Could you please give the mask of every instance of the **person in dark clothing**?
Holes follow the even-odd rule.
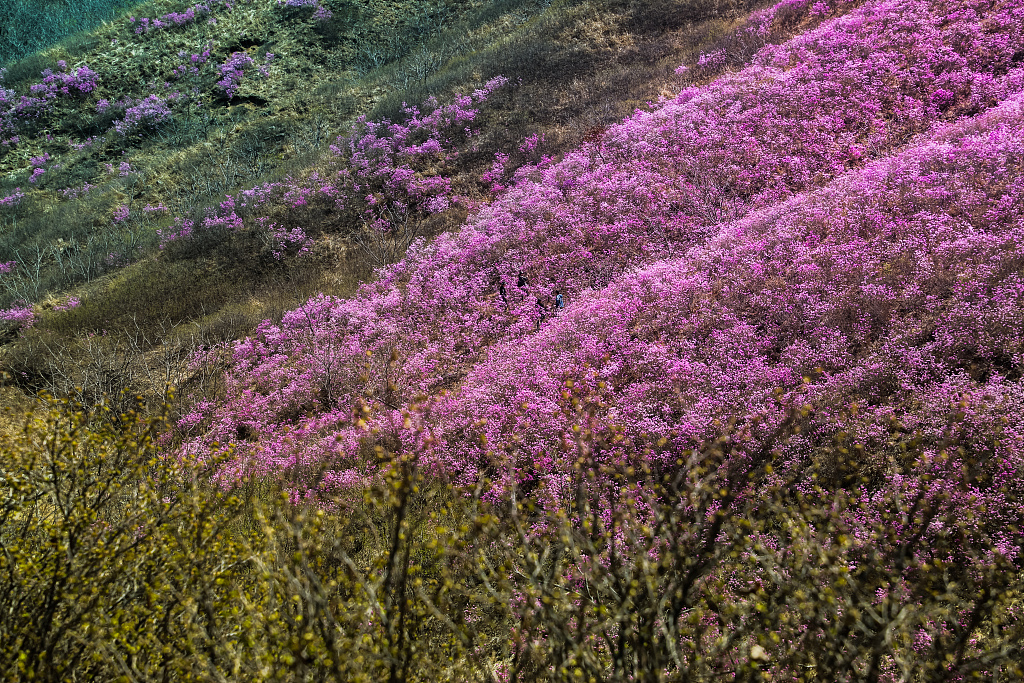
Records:
[[[538,297],[537,300],[538,315],[537,324],[537,331],[539,331],[542,321],[543,321],[545,312],[547,308],[544,303],[542,299]]]
[[[556,291],[555,296],[555,309],[560,310],[564,309],[565,305],[564,297],[560,291]]]
[[[498,290],[500,296],[503,302],[507,305],[506,288],[504,282],[500,280]]]
[[[525,288],[527,285],[527,280],[523,271],[520,271],[518,276],[517,285],[518,288],[521,289]]]

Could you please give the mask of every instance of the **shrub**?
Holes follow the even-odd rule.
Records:
[[[218,68],[222,77],[216,84],[224,93],[229,100],[233,98],[246,75],[245,68],[256,63],[249,55],[243,52],[235,52]],[[257,66],[257,71],[265,77],[269,75],[268,65]],[[271,52],[266,54],[265,59],[266,64],[270,63],[274,56]]]
[[[98,75],[85,64],[72,72],[68,72],[66,61],[61,60],[56,64],[59,70],[56,74],[48,68],[42,72],[43,80],[31,86],[29,90],[32,95],[50,99],[62,95],[85,95],[91,93],[98,86]]]
[[[314,9],[312,16],[315,20],[322,22],[326,21],[332,18],[333,14],[330,9],[323,5],[320,0],[278,0],[277,5],[280,7],[313,7]]]
[[[21,305],[4,310],[0,310],[0,324],[8,331],[22,329],[31,327],[35,321],[35,313],[32,306]]]
[[[0,198],[0,207],[13,207],[18,205],[25,196],[21,191],[20,188],[15,188],[14,193],[6,197]]]
[[[147,34],[151,31],[171,27],[179,27],[191,24],[211,13],[211,5],[221,4],[222,0],[213,0],[209,3],[200,3],[188,8],[183,12],[170,12],[159,18],[140,18],[130,17],[128,22],[134,25],[134,34]]]
[[[156,95],[150,95],[136,104],[126,107],[124,118],[114,123],[115,130],[122,136],[130,135],[142,129],[152,129],[172,119],[172,113],[167,104],[166,100]]]
[[[5,552],[0,557],[0,664],[6,680],[61,680],[72,675],[110,679],[128,672],[135,681],[257,678],[276,681],[355,680],[759,681],[816,678],[838,681],[1021,677],[1021,527],[985,519],[960,505],[985,479],[991,458],[955,437],[960,414],[950,415],[950,437],[930,445],[894,424],[889,432],[902,460],[916,473],[888,490],[863,481],[843,441],[824,447],[814,486],[799,485],[777,460],[776,447],[798,439],[814,413],[810,406],[780,405],[787,418],[751,449],[744,432],[723,426],[718,436],[667,465],[633,465],[665,445],[630,438],[615,426],[599,425],[587,395],[569,386],[560,408],[573,417],[573,428],[558,434],[557,458],[573,458],[574,468],[562,482],[495,495],[484,479],[471,488],[454,487],[423,467],[430,446],[429,405],[414,406],[386,428],[362,432],[361,444],[372,479],[297,461],[280,483],[213,484],[220,460],[203,453],[167,460],[154,446],[165,439],[163,420],[52,401],[16,437],[0,440],[0,536]],[[512,444],[494,451],[496,460],[519,457]],[[1020,510],[1021,490],[1013,486],[1005,500]]]
[[[147,420],[134,413],[112,414],[108,405],[85,406],[45,399],[40,413],[30,418],[16,437],[0,436],[0,652],[0,676],[9,681],[32,680],[59,681],[83,675],[111,679],[128,670],[149,680],[190,668],[187,652],[207,628],[218,629],[217,614],[229,611],[230,592],[221,587],[226,578],[241,573],[246,558],[239,537],[226,532],[243,503],[234,494],[196,486],[203,476],[201,465],[159,457],[155,444],[164,426],[159,418]]]
[[[303,449],[295,425],[309,425],[313,443],[321,432],[316,422],[369,391],[384,409],[446,386],[462,386],[450,402],[452,449],[443,456],[443,466],[470,479],[478,475],[480,450],[460,438],[467,426],[486,419],[491,443],[517,434],[546,444],[547,423],[510,424],[511,408],[525,401],[547,407],[559,395],[565,376],[587,366],[613,380],[622,402],[615,410],[635,417],[638,428],[695,439],[710,421],[753,410],[784,377],[795,387],[818,366],[844,377],[828,383],[830,395],[864,397],[880,417],[889,409],[927,412],[908,387],[941,403],[960,387],[986,396],[980,384],[1020,377],[1020,348],[1011,324],[1022,312],[1011,295],[1018,252],[1005,246],[1016,242],[1017,185],[995,179],[1020,173],[1013,136],[975,134],[973,130],[1019,130],[1020,75],[1013,72],[983,88],[1006,100],[989,114],[942,125],[904,150],[905,136],[947,116],[931,103],[931,93],[957,82],[964,114],[983,104],[966,83],[989,84],[990,73],[1005,66],[1006,51],[948,53],[943,31],[982,31],[992,45],[1024,43],[1024,27],[1007,19],[996,34],[984,33],[989,18],[975,18],[955,28],[932,3],[872,3],[782,45],[767,45],[750,67],[637,114],[558,162],[523,168],[506,193],[471,217],[460,230],[411,250],[407,257],[347,302],[320,296],[239,344],[227,402],[216,409],[211,438],[222,442],[241,423],[280,448]],[[936,195],[966,202],[955,214],[987,217],[976,225],[948,218],[949,204],[925,203],[899,189],[933,187]],[[919,241],[950,256],[927,256],[940,271],[907,270]],[[543,307],[558,289],[586,304],[555,316]],[[928,82],[896,75],[920,58],[939,62]],[[354,138],[351,158],[362,162],[360,143],[376,146],[391,139],[378,134]],[[974,291],[984,291],[998,317],[976,308]],[[897,4],[918,29],[888,21]],[[853,278],[841,292],[826,283],[840,272]],[[861,234],[901,247],[877,251]],[[875,66],[852,69],[841,55],[866,60]],[[973,249],[1006,265],[990,271]],[[950,290],[949,273],[975,285]],[[809,253],[801,245],[809,233],[822,242]],[[980,373],[966,380],[958,373],[973,364]],[[946,317],[941,311],[973,310],[975,315]],[[862,256],[838,261],[832,249]],[[878,343],[887,351],[879,358],[867,354]],[[922,177],[909,171],[924,166],[936,172]],[[960,195],[965,182],[980,199]],[[969,320],[992,320],[983,332]],[[930,323],[914,317],[930,309]],[[872,76],[876,67],[895,80]],[[962,247],[971,258],[950,255]],[[885,158],[864,168],[870,156]]]

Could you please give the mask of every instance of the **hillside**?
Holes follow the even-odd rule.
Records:
[[[0,640],[0,671],[28,681],[126,676],[130,680],[851,681],[1012,680],[1024,677],[1024,97],[1024,10],[1013,0],[790,0],[761,4],[612,0],[224,0],[193,5],[156,0],[8,65],[0,96],[0,364],[7,412],[0,438]]]
[[[727,33],[738,9],[671,3],[586,2],[538,3],[525,0],[493,3],[325,4],[320,14],[314,7],[255,1],[182,7],[172,2],[145,2],[115,21],[7,66],[4,83],[4,142],[0,145],[1,263],[9,264],[0,301],[10,320],[4,364],[25,392],[90,385],[78,370],[100,349],[82,350],[81,338],[104,331],[112,347],[92,362],[109,368],[133,364],[124,357],[164,346],[186,355],[193,348],[243,336],[265,318],[275,319],[315,292],[346,295],[371,276],[374,263],[351,251],[358,218],[347,211],[295,212],[279,201],[260,209],[278,225],[301,227],[316,244],[299,263],[293,253],[278,256],[255,225],[260,216],[245,216],[246,231],[213,237],[204,245],[160,255],[161,236],[220,207],[226,195],[276,182],[301,188],[308,176],[331,163],[329,146],[361,113],[401,120],[401,102],[420,103],[435,95],[445,100],[501,75],[511,84],[484,108],[478,137],[455,142],[462,153],[449,168],[459,194],[477,202],[490,194],[478,180],[491,166],[498,151],[509,150],[508,172],[543,153],[555,156],[678,82],[674,68]],[[164,381],[147,379],[157,370],[137,367],[92,392],[159,391]],[[424,229],[432,233],[458,225],[465,213],[460,209],[441,214]],[[36,324],[20,341],[11,332],[30,317]],[[518,151],[531,136],[544,140],[541,150]],[[742,44],[736,58],[757,46]]]
[[[81,0],[74,2],[67,0],[52,0],[42,3],[25,0],[13,0],[0,7],[0,65],[21,58],[44,49],[72,35],[88,31],[104,21],[113,19],[122,12],[137,4],[140,0]]]
[[[541,451],[565,380],[575,379],[602,394],[610,412],[652,438],[678,439],[677,448],[693,447],[714,420],[765,415],[776,388],[816,396],[824,403],[867,403],[861,419],[870,433],[868,414],[905,419],[926,394],[951,382],[980,395],[1020,377],[1012,298],[1002,292],[1016,271],[1014,150],[1009,132],[993,150],[974,151],[974,137],[958,142],[952,124],[964,120],[965,130],[1012,128],[1019,74],[1011,69],[1018,24],[987,34],[981,19],[940,25],[946,8],[915,2],[866,6],[777,47],[764,47],[749,66],[632,116],[563,158],[521,168],[512,186],[458,230],[421,246],[350,300],[318,296],[233,348],[225,402],[210,406],[211,440],[250,442],[272,470],[338,438],[327,415],[345,424],[354,406],[366,399],[383,418],[415,397],[451,389],[450,410],[462,413],[446,461],[473,476],[484,453],[461,453],[468,427],[486,418],[488,443],[505,443],[512,433]],[[961,167],[931,171],[929,129],[955,147]],[[665,294],[647,293],[643,268],[657,262],[660,274],[680,270]],[[962,328],[989,306],[1001,311],[999,326]],[[504,422],[522,403],[539,413],[532,427]],[[902,200],[901,183],[942,201]],[[965,33],[979,37],[955,53],[948,37]],[[843,225],[818,224],[834,209],[845,217]],[[1004,118],[977,118],[1000,101]],[[807,254],[775,240],[808,241]],[[552,311],[556,291],[569,301],[565,311]],[[863,206],[865,200],[897,193],[886,204]],[[990,282],[970,266],[995,268]],[[754,262],[747,250],[779,254]],[[967,239],[981,239],[990,251],[977,252]],[[887,165],[921,167],[919,171],[889,171]],[[969,294],[948,283],[971,281]],[[895,13],[904,18],[895,28],[887,17]],[[999,301],[977,302],[978,291]],[[772,10],[756,19],[771,24]]]

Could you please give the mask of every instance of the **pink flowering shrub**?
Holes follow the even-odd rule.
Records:
[[[35,316],[33,308],[27,305],[13,307],[5,310],[0,310],[0,323],[9,328],[18,329],[26,329],[32,327],[35,321]]]
[[[6,69],[0,68],[0,136],[8,133],[14,130],[13,111],[17,95],[14,91],[3,87],[3,83],[6,73]],[[5,139],[4,143],[8,142]]]
[[[70,297],[63,302],[54,306],[53,310],[60,312],[68,311],[76,308],[81,305],[80,299],[76,297]]]
[[[400,123],[368,121],[364,116],[355,122],[348,133],[338,138],[331,147],[331,166],[326,173],[314,172],[305,178],[269,183],[225,197],[224,202],[198,219],[175,218],[175,229],[159,233],[161,250],[180,240],[209,236],[215,232],[239,233],[253,230],[277,260],[289,253],[307,253],[310,240],[301,226],[266,228],[268,217],[258,215],[282,204],[295,214],[315,204],[352,212],[363,229],[355,235],[357,242],[377,266],[393,262],[418,235],[420,223],[426,216],[444,211],[458,199],[452,195],[451,179],[442,172],[447,162],[455,157],[455,142],[466,135],[482,104],[492,92],[507,82],[499,76],[468,95],[459,96],[453,103],[442,105],[431,99],[421,108],[405,107],[407,120]],[[428,166],[432,174],[423,173]]]
[[[309,252],[313,243],[312,239],[307,236],[301,227],[295,227],[290,230],[272,223],[268,224],[267,219],[263,217],[257,220],[264,245],[271,253],[276,260],[281,260],[287,255],[303,255]]]
[[[182,79],[190,76],[193,80],[202,75],[203,67],[209,60],[211,56],[211,51],[208,46],[203,52],[191,53],[181,50],[178,54],[180,64],[173,69],[171,73],[171,79]]]
[[[138,35],[148,34],[153,31],[163,29],[190,25],[201,19],[210,15],[214,7],[222,5],[230,10],[231,3],[227,0],[211,0],[210,2],[198,3],[181,12],[172,12],[165,14],[158,18],[140,18],[130,17],[129,22],[134,28],[134,33]]]
[[[357,242],[376,265],[383,266],[396,261],[418,235],[418,227],[424,216],[446,211],[454,200],[450,178],[438,170],[455,157],[454,140],[457,136],[473,134],[470,125],[479,111],[473,106],[482,103],[496,90],[506,85],[507,79],[497,76],[470,95],[459,95],[452,104],[442,105],[432,98],[423,105],[430,113],[424,113],[417,107],[405,106],[406,121],[402,123],[369,121],[365,116],[358,119],[349,133],[330,147],[339,164],[339,190],[344,198],[342,202],[359,216],[364,230],[357,235]],[[428,175],[418,171],[429,164],[433,172]]]
[[[804,375],[812,378],[816,398],[882,406],[859,413],[870,426],[892,411],[934,431],[926,421],[963,393],[992,396],[979,414],[980,425],[1007,413],[1014,400],[1012,383],[1019,351],[1004,327],[962,335],[957,325],[986,318],[977,312],[934,332],[944,345],[925,349],[930,333],[885,304],[913,294],[931,316],[971,301],[902,266],[921,257],[887,261],[903,234],[876,238],[883,251],[862,253],[861,279],[831,288],[826,284],[850,266],[828,262],[832,252],[858,254],[861,236],[834,244],[824,239],[839,227],[815,228],[828,250],[778,256],[778,267],[805,262],[803,270],[766,279],[772,289],[792,279],[794,288],[761,302],[744,283],[743,258],[722,252],[747,225],[771,225],[812,205],[825,218],[864,208],[876,227],[909,225],[931,238],[944,213],[890,187],[927,188],[922,197],[966,197],[951,215],[988,217],[996,244],[1010,244],[996,217],[1014,221],[1014,155],[1015,105],[1022,80],[1008,58],[1024,45],[1024,24],[1010,5],[955,15],[942,2],[892,1],[870,3],[784,44],[763,48],[750,67],[637,114],[559,162],[520,169],[507,193],[473,217],[460,232],[420,244],[350,302],[318,297],[235,347],[227,401],[207,416],[208,438],[222,443],[245,436],[254,467],[271,472],[290,461],[354,455],[359,439],[337,426],[366,397],[384,414],[418,394],[458,388],[435,414],[445,428],[436,448],[436,465],[472,481],[487,464],[487,449],[469,437],[485,419],[486,444],[522,439],[524,464],[515,477],[556,477],[562,465],[545,450],[559,427],[549,412],[570,378],[615,398],[607,417],[671,440],[674,453],[696,440],[711,421],[761,413],[767,391],[801,389]],[[892,366],[908,373],[913,357],[933,374],[909,375],[907,388],[866,352],[887,335],[888,325],[909,331]],[[999,320],[1013,320],[1012,285],[967,270],[956,279],[1001,291]],[[964,154],[960,164],[904,178],[888,165],[938,164],[937,159]],[[978,195],[996,173],[970,175],[975,164],[1005,172],[997,193]],[[670,278],[665,288],[640,296],[637,277]],[[525,402],[537,421],[509,424],[502,418]],[[942,122],[987,109],[1000,100],[1006,102],[988,114],[947,129]],[[931,129],[938,131],[903,153],[900,149],[912,135]],[[822,417],[819,436],[836,433],[841,420]],[[631,317],[664,308],[667,316],[649,324]],[[555,290],[570,300],[566,311],[551,313]],[[953,93],[953,102],[939,106],[932,98],[940,89]],[[903,396],[931,396],[911,412]],[[970,376],[971,363],[990,368],[984,378]],[[967,245],[965,232],[951,231],[950,244]],[[905,280],[872,280],[865,268]],[[855,291],[872,292],[870,299],[849,299]],[[950,263],[974,264],[958,253]],[[993,248],[985,258],[1014,252]],[[959,360],[938,362],[944,352]],[[751,251],[772,253],[764,243]],[[765,320],[782,326],[764,331]]]
[[[98,85],[98,75],[85,64],[71,71],[64,60],[57,62],[57,71],[48,68],[42,72],[42,80],[29,86],[27,94],[19,96],[15,91],[0,86],[0,135],[11,134],[23,126],[36,124],[50,114],[59,100],[66,98],[82,99],[94,91]],[[17,144],[19,138],[15,136],[4,142],[5,147],[12,143]],[[0,84],[4,80],[0,73]]]
[[[55,98],[61,95],[67,96],[72,95],[82,96],[90,93],[98,86],[98,75],[85,64],[72,72],[68,70],[66,62],[60,60],[57,65],[59,69],[56,73],[49,69],[42,71],[43,80],[29,87],[29,91],[33,96],[47,100]]]
[[[1024,429],[1016,414],[1023,399],[1024,346],[1015,331],[1024,319],[1018,270],[1024,262],[1018,249],[1024,196],[1021,134],[1024,130],[1024,95],[1018,95],[976,120],[939,130],[901,154],[872,164],[823,188],[724,225],[708,243],[691,248],[683,258],[660,262],[582,295],[538,334],[497,346],[466,378],[454,404],[456,434],[479,423],[490,444],[520,433],[526,453],[540,453],[547,434],[560,423],[551,412],[569,379],[599,395],[610,405],[607,415],[634,437],[668,438],[667,457],[711,436],[716,421],[759,419],[764,427],[773,423],[772,406],[780,389],[821,408],[812,430],[787,455],[801,468],[801,450],[841,432],[869,451],[885,448],[880,439],[892,419],[927,438],[939,439],[946,427],[943,416],[957,404],[966,415],[960,436],[969,441],[996,432],[1007,434],[991,464],[1008,477],[1024,455],[1024,443],[1009,435]],[[483,461],[484,453],[455,440],[444,458],[452,464]],[[530,404],[536,421],[508,423],[506,406]],[[532,471],[559,470],[558,462],[530,461]]]
[[[321,4],[321,0],[277,0],[278,7],[311,7],[315,8],[311,18],[321,22],[326,21],[333,17],[333,13],[328,8]]]

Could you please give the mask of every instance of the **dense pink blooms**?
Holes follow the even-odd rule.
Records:
[[[1013,413],[1022,358],[1014,327],[1019,319],[1013,225],[1020,222],[1019,101],[1022,79],[1010,58],[1024,46],[1024,18],[1013,6],[892,0],[869,3],[785,44],[764,46],[749,67],[637,114],[561,161],[518,170],[510,189],[457,232],[420,245],[350,302],[320,296],[235,347],[227,403],[205,413],[206,439],[250,441],[251,465],[270,470],[329,455],[352,455],[359,435],[342,427],[360,400],[382,416],[417,393],[455,392],[435,408],[441,430],[435,458],[446,469],[472,479],[489,456],[470,435],[482,430],[491,444],[520,440],[528,476],[552,476],[562,466],[547,447],[563,430],[556,410],[567,378],[582,382],[610,405],[604,417],[685,447],[708,433],[714,419],[772,414],[771,392],[777,387],[828,405],[863,404],[860,421],[847,427],[868,441],[889,414],[930,430],[955,397],[976,396],[979,431]],[[833,432],[850,419],[824,411],[819,436]],[[1022,451],[1014,437],[1001,441],[1009,468]],[[557,289],[569,299],[568,309],[554,316],[551,298]],[[934,131],[900,152],[915,134]]]
[[[665,437],[682,450],[714,435],[716,420],[761,418],[768,424],[779,415],[775,392],[779,388],[819,407],[817,441],[844,430],[853,442],[880,448],[890,417],[898,417],[906,428],[939,438],[952,407],[966,399],[965,437],[983,439],[995,430],[1002,432],[998,462],[1010,472],[1024,464],[1023,386],[1024,348],[1018,331],[1024,323],[1024,255],[1016,246],[1024,235],[1024,95],[1018,95],[985,115],[956,126],[944,127],[904,152],[847,175],[823,188],[723,225],[714,237],[677,259],[661,262],[621,277],[602,290],[586,292],[534,336],[498,345],[471,371],[453,402],[455,434],[481,423],[490,444],[513,432],[525,436],[523,450],[539,453],[545,440],[567,428],[558,406],[567,379],[604,396],[610,407],[606,417],[638,436]],[[483,460],[462,441],[453,441],[445,457],[454,465]],[[526,419],[508,408],[526,403],[530,407]],[[855,416],[847,414],[852,401],[860,406]],[[558,462],[536,463],[557,470]]]
[[[34,309],[30,306],[16,306],[5,310],[0,310],[0,323],[18,328],[29,328],[34,324],[35,320]]]

